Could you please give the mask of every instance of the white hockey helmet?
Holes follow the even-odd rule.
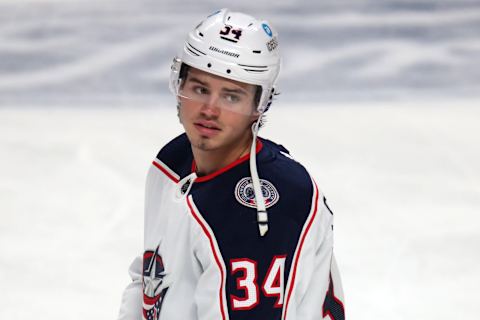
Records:
[[[183,63],[189,66],[226,78],[246,83],[260,86],[262,90],[256,110],[262,113],[269,108],[275,91],[274,87],[280,70],[280,57],[278,47],[278,35],[274,28],[266,21],[261,21],[240,12],[233,12],[225,8],[212,14],[195,27],[187,36],[182,53],[179,57],[175,57],[171,69],[170,88],[174,94],[178,94],[181,81],[181,72]]]

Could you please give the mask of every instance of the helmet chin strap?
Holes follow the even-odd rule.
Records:
[[[256,141],[258,133],[261,120],[263,116],[263,111],[261,111],[260,115],[257,121],[252,124],[253,142],[252,140],[250,155],[250,171],[255,197],[255,201],[257,209],[257,221],[259,229],[260,236],[264,236],[268,230],[268,214],[266,210],[265,202],[261,188],[260,180],[258,175],[256,161]]]

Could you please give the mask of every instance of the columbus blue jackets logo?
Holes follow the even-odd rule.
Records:
[[[163,300],[168,289],[166,288],[164,283],[165,271],[163,261],[158,252],[159,248],[154,251],[145,251],[143,259],[143,289],[144,293],[143,298],[143,319],[150,320],[158,320]]]
[[[240,180],[237,184],[235,188],[235,197],[241,204],[252,208],[256,208],[256,204],[254,190],[252,180],[250,177],[245,177]],[[277,203],[279,199],[279,194],[278,192],[272,183],[264,179],[260,179],[261,188],[263,196],[265,200],[265,205],[267,209]]]

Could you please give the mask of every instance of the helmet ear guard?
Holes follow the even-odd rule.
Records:
[[[265,99],[267,100],[263,103],[261,104],[259,104],[259,108],[262,107],[264,108],[263,112],[267,112],[271,106],[277,95],[279,95],[279,94],[276,90],[275,86],[273,86],[270,91],[266,92],[267,93]]]

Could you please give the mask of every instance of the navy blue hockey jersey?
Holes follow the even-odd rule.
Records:
[[[340,279],[333,255],[333,216],[316,184],[302,165],[292,159],[285,148],[263,138],[257,139],[257,166],[268,215],[269,231],[264,237],[259,236],[254,193],[250,175],[248,155],[209,175],[198,177],[195,172],[195,163],[187,136],[182,134],[166,145],[153,161],[147,177],[145,207],[145,250],[143,257],[135,260],[130,269],[133,281],[125,291],[119,319],[213,319],[250,319],[274,320],[279,319],[344,319],[343,295]]]

